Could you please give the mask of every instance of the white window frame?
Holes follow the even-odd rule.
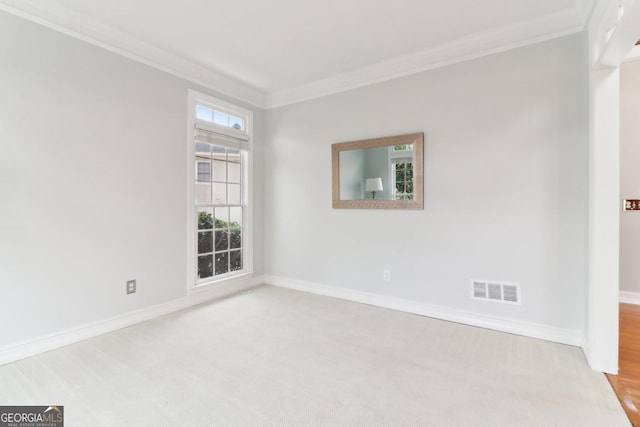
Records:
[[[249,110],[197,91],[189,89],[188,94],[188,102],[187,181],[188,197],[187,250],[188,256],[187,281],[189,291],[199,290],[226,281],[253,274],[253,128],[253,112]],[[219,134],[246,140],[246,146],[241,149],[246,152],[242,174],[242,202],[244,206],[244,214],[242,226],[242,269],[237,271],[204,279],[198,279],[197,260],[197,211],[195,201],[195,182],[197,174],[195,156],[196,125],[201,128],[213,131]],[[243,119],[245,129],[241,130],[216,124],[208,121],[196,119],[196,105],[202,105]]]

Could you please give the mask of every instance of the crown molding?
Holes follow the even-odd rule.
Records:
[[[596,47],[595,64],[600,67],[607,67],[616,68],[627,59],[629,54],[632,54],[630,46],[634,46],[640,37],[640,31],[637,24],[640,20],[640,4],[636,1],[630,1],[625,3],[612,2],[604,3],[601,15],[592,27],[593,37],[596,42]]]
[[[583,31],[585,12],[580,8],[574,8],[518,24],[498,28],[472,35],[433,49],[379,63],[294,88],[267,93],[265,108],[275,108],[377,83],[489,55]]]
[[[199,85],[257,107],[264,108],[265,93],[261,91],[211,69],[142,41],[71,10],[52,2],[39,2],[36,7],[32,2],[23,0],[0,0],[0,10],[20,17],[97,46]]]
[[[317,98],[485,56],[579,32],[584,29],[586,16],[592,11],[592,7],[577,7],[521,23],[498,28],[475,34],[435,48],[393,59],[292,88],[266,93],[214,70],[140,40],[52,2],[34,2],[30,0],[0,0],[0,10],[13,14],[176,76],[256,107],[270,109]]]

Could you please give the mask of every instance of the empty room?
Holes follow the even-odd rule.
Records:
[[[618,377],[620,279],[620,69],[640,37],[640,5],[630,0],[539,0],[438,2],[429,0],[315,2],[283,0],[150,2],[55,0],[0,0],[0,426],[634,426],[634,396],[617,396],[610,384]],[[640,194],[630,183],[629,208]]]

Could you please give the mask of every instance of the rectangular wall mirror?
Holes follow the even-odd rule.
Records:
[[[332,144],[332,186],[333,208],[364,209],[423,209],[423,133],[410,134]]]

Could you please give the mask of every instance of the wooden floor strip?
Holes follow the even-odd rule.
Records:
[[[618,375],[607,374],[607,377],[632,424],[635,427],[640,427],[640,413],[637,408],[640,408],[640,306],[638,305],[620,303],[619,351],[619,371]]]

